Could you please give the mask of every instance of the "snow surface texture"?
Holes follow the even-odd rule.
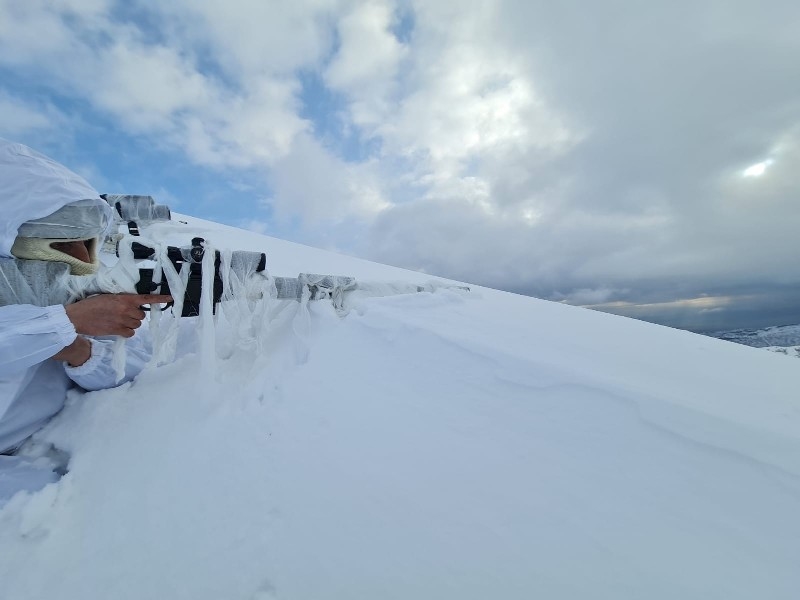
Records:
[[[797,360],[699,335],[596,312],[483,288],[377,297],[350,297],[343,317],[327,302],[272,301],[257,321],[237,309],[216,318],[182,319],[177,335],[177,361],[147,370],[135,381],[113,390],[71,396],[67,408],[36,437],[38,445],[52,444],[70,455],[69,473],[38,493],[19,493],[0,512],[0,596],[11,599],[314,599],[659,598],[796,599],[800,588],[800,375]],[[199,233],[219,247],[266,251],[272,275],[295,276],[299,271],[351,275],[362,281],[427,282],[426,276],[325,252],[177,215],[186,222],[153,226],[147,235],[178,244]]]

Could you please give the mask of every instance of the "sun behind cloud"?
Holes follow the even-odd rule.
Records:
[[[755,178],[763,176],[774,161],[771,158],[766,160],[752,165],[746,169],[742,172],[743,177]]]

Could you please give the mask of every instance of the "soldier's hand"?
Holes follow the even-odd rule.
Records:
[[[94,336],[119,335],[125,337],[132,337],[136,329],[141,325],[146,313],[141,307],[147,304],[161,304],[173,301],[172,297],[167,295],[143,294],[101,294],[74,303],[66,306],[66,312],[68,317],[73,324],[78,334]]]
[[[64,348],[52,357],[57,360],[67,362],[70,366],[74,367],[82,365],[91,357],[91,344],[87,338],[81,336],[77,336],[73,343]]]

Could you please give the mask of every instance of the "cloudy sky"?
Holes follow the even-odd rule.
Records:
[[[94,0],[0,0],[0,136],[31,145],[84,175],[101,192],[151,194],[174,210],[378,261],[530,295],[602,309],[680,327],[707,330],[800,323],[800,7],[796,0],[563,0],[173,0],[169,2]]]

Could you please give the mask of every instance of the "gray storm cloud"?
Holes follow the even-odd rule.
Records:
[[[600,293],[621,304],[616,311],[676,323],[670,316],[695,311],[694,329],[714,321],[712,311],[689,301],[723,289],[733,297],[719,314],[750,302],[783,319],[800,319],[780,301],[764,302],[743,290],[756,286],[784,298],[800,280],[800,268],[789,247],[799,226],[797,161],[800,136],[800,41],[791,24],[800,22],[800,9],[790,1],[754,5],[743,3],[557,3],[500,3],[484,23],[484,36],[516,61],[516,76],[534,85],[544,103],[575,131],[575,142],[555,153],[537,148],[529,138],[478,149],[458,174],[479,180],[484,191],[482,204],[462,194],[443,200],[434,194],[425,200],[398,206],[382,215],[373,230],[375,255],[386,260],[512,290],[583,304]],[[760,177],[743,177],[746,167],[768,159],[772,161]],[[529,204],[531,220],[511,209]]]

